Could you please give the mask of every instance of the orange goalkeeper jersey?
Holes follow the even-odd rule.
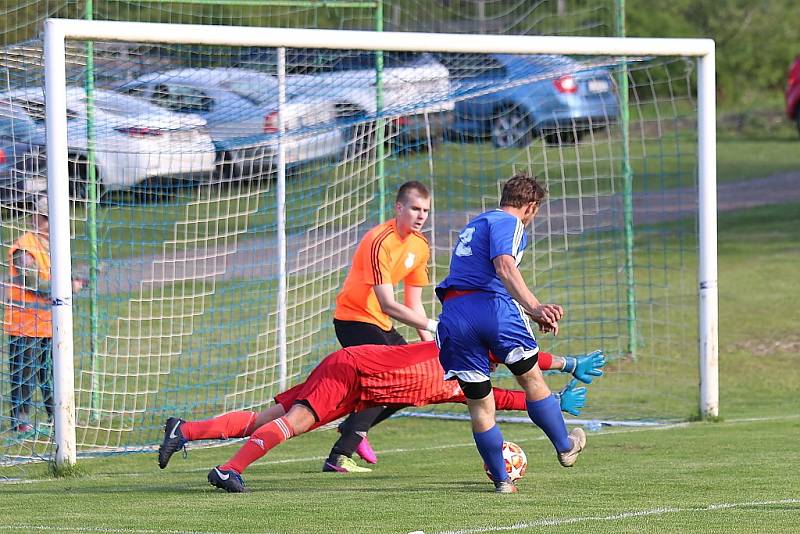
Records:
[[[428,243],[422,234],[413,232],[402,240],[397,232],[396,221],[392,219],[371,229],[361,240],[353,257],[351,268],[337,297],[334,319],[363,322],[373,324],[386,331],[392,328],[391,318],[383,312],[373,289],[374,285],[391,284],[395,286],[402,281],[405,285],[424,286],[429,284],[428,271],[427,266],[430,254]]]

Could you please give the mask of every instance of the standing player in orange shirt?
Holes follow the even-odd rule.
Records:
[[[417,329],[422,342],[432,340],[438,323],[426,316],[421,297],[423,287],[430,283],[428,276],[429,244],[421,232],[430,212],[430,192],[424,184],[416,181],[403,183],[397,193],[394,218],[371,229],[361,240],[353,257],[350,270],[337,297],[334,318],[335,332],[342,347],[371,344],[378,345],[406,345],[406,340],[393,326],[392,319]],[[362,472],[370,470],[357,465],[351,458],[355,451],[370,464],[378,461],[365,436],[369,428],[393,414],[398,408],[387,409],[377,406],[352,415],[340,426],[341,436],[335,444],[323,466],[323,471],[344,472]],[[402,303],[395,301],[394,290],[402,281],[404,298]]]
[[[291,388],[275,397],[276,404],[259,413],[248,411],[234,411],[203,421],[186,421],[170,416],[165,426],[165,436],[159,451],[159,467],[165,468],[173,454],[190,441],[205,439],[225,439],[249,436],[249,440],[226,463],[212,469],[207,476],[210,484],[230,492],[246,492],[241,474],[247,467],[280,443],[363,408],[387,405],[401,407],[453,402],[465,403],[466,399],[457,381],[444,381],[444,371],[438,361],[439,350],[433,341],[402,346],[362,346],[341,349],[330,354],[311,372],[306,381]],[[569,359],[539,352],[539,363],[545,369],[572,369],[571,373],[577,379],[588,383],[601,374],[606,362],[605,357],[599,352],[577,358],[574,366],[567,366]],[[576,388],[574,379],[559,394],[561,408],[577,416],[585,404],[586,388]],[[525,392],[493,388],[496,407],[501,410],[526,410]]]

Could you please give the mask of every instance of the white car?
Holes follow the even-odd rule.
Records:
[[[214,169],[214,147],[206,128],[205,120],[195,115],[178,114],[170,112],[140,99],[105,90],[97,89],[94,93],[95,168],[101,188],[106,191],[126,189],[156,177],[209,179]],[[87,110],[85,89],[78,87],[68,87],[66,92],[68,148],[73,165],[71,171],[72,191],[77,196],[84,196],[87,161]],[[0,114],[24,112],[41,132],[40,144],[44,144],[45,114],[44,94],[42,88],[27,88],[0,93]]]
[[[434,136],[438,136],[448,124],[454,106],[448,69],[430,54],[407,52],[384,52],[382,76],[382,113],[401,126],[400,135],[411,140],[424,138],[426,134],[425,118]],[[375,65],[376,57],[374,52],[347,52],[328,50],[300,50],[292,50],[293,57],[286,58],[290,71],[287,81],[288,90],[293,93],[326,98],[336,102],[341,115],[349,115],[355,118],[374,115],[377,109],[377,78]]]
[[[234,68],[187,68],[147,74],[118,86],[115,90],[131,95],[136,95],[173,112],[198,114],[205,119],[217,150],[222,173],[238,177],[273,171],[278,147],[278,88],[276,76],[251,70]],[[338,159],[342,153],[345,141],[337,122],[337,109],[332,100],[319,96],[308,96],[288,91],[284,117],[287,134],[284,139],[287,164],[299,164],[320,159]]]

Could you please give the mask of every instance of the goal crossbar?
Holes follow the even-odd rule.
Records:
[[[56,459],[57,464],[75,463],[76,453],[69,197],[66,103],[66,40],[274,47],[279,49],[304,48],[481,53],[641,56],[689,56],[698,58],[698,192],[699,266],[698,279],[699,315],[700,415],[708,417],[718,416],[718,296],[717,283],[715,43],[709,39],[582,37],[440,34],[219,26],[60,19],[47,19],[44,33],[48,182],[51,229],[52,297]]]

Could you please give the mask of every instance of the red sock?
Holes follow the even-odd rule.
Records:
[[[190,422],[188,421],[181,425],[180,431],[188,441],[203,439],[223,439],[243,437],[250,435],[257,416],[257,412],[243,411],[237,411],[224,414],[214,418],[202,421]]]
[[[221,469],[226,470],[232,469],[240,474],[252,463],[263,456],[270,450],[285,441],[294,436],[294,430],[284,416],[262,426],[253,433],[250,438],[228,462],[221,466]]]

